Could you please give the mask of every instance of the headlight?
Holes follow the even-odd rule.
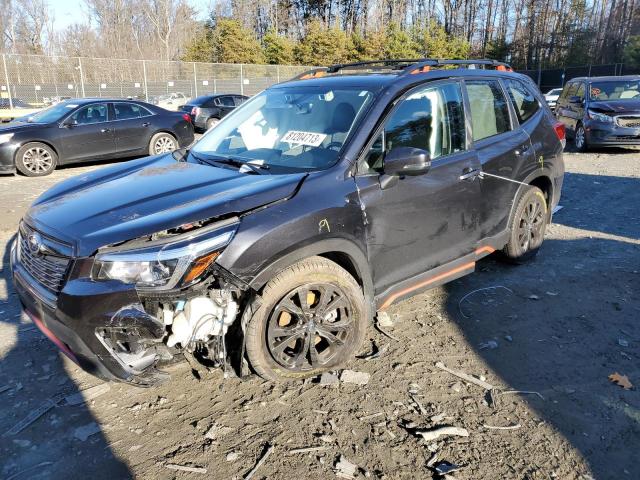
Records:
[[[96,256],[91,276],[95,280],[117,280],[134,285],[142,289],[166,290],[176,287],[179,283],[183,286],[191,283],[199,278],[215,260],[222,250],[231,240],[238,226],[237,218],[217,224],[165,240],[152,242],[138,248],[118,249],[114,248],[106,249]]]
[[[611,116],[604,114],[592,111],[593,110],[588,110],[588,115],[590,119],[601,122],[606,123],[613,123],[613,119]]]
[[[0,144],[3,144],[9,142],[14,135],[14,133],[7,133],[5,134],[0,134]]]

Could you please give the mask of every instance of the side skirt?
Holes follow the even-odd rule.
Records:
[[[478,247],[471,253],[426,272],[401,282],[378,295],[374,296],[377,311],[384,310],[397,301],[402,300],[449,282],[475,271],[475,265],[478,260],[493,253],[498,249],[502,248],[506,244],[508,236],[508,231],[502,234],[487,240],[483,245]]]

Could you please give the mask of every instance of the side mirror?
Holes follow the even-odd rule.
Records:
[[[422,149],[410,147],[395,147],[384,157],[384,174],[392,176],[415,176],[427,173],[431,165],[429,152]]]
[[[75,125],[74,121],[68,119],[64,121],[61,126],[62,128],[66,128],[68,129],[74,127]]]
[[[581,97],[574,95],[569,97],[568,101],[572,104],[582,105],[583,104],[583,100]]]

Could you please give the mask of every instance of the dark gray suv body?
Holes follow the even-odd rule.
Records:
[[[12,271],[18,297],[36,325],[82,367],[95,374],[140,385],[153,385],[169,377],[156,368],[187,352],[207,364],[230,364],[242,375],[248,367],[270,380],[298,379],[341,367],[360,350],[374,312],[386,309],[396,301],[473,272],[478,260],[498,250],[516,263],[532,259],[538,251],[562,189],[564,133],[533,82],[498,62],[418,59],[338,65],[315,70],[260,92],[187,150],[118,165],[70,179],[43,194],[25,215],[12,252]]]

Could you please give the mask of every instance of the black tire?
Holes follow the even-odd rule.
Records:
[[[574,135],[574,143],[576,150],[583,153],[589,150],[589,146],[587,141],[586,134],[584,127],[580,122],[576,127]]]
[[[174,136],[165,132],[161,132],[154,135],[151,139],[149,143],[149,155],[158,155],[171,152],[179,148],[178,142]]]
[[[220,121],[220,119],[216,118],[209,118],[206,122],[206,129],[207,131],[216,126]]]
[[[510,229],[509,241],[503,250],[504,256],[513,263],[523,263],[533,259],[537,254],[544,239],[544,235],[549,218],[545,196],[539,188],[531,186],[520,196],[509,223]]]
[[[275,381],[307,378],[342,365],[355,355],[362,344],[368,323],[367,310],[361,287],[349,273],[334,262],[321,257],[311,257],[295,264],[278,273],[263,289],[260,303],[251,302],[245,310],[242,321],[246,324],[246,352],[252,368],[264,379]],[[301,302],[301,298],[306,298],[306,307]]]
[[[30,177],[39,177],[51,174],[56,168],[58,161],[58,157],[55,151],[48,145],[38,142],[31,142],[24,145],[16,151],[15,162],[17,170],[24,175]]]

